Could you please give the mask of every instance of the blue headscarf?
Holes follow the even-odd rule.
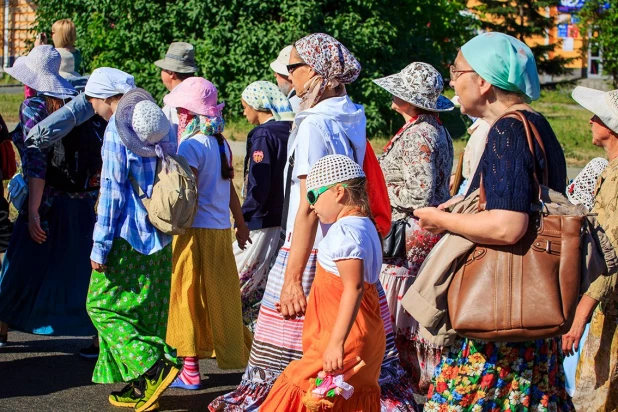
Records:
[[[478,35],[466,43],[461,49],[462,54],[474,71],[491,84],[505,90],[524,94],[526,102],[537,100],[540,95],[540,84],[534,56],[529,47],[524,43],[511,36],[497,32],[489,32]]]
[[[294,114],[287,98],[279,89],[275,84],[267,81],[256,81],[246,87],[242,94],[242,99],[255,110],[266,111],[270,111],[276,121],[283,120],[294,120]]]

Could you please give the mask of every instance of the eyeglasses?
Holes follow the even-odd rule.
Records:
[[[473,73],[476,71],[472,70],[457,70],[456,66],[454,65],[450,65],[449,70],[451,78],[451,80],[455,81],[461,74],[468,73]]]
[[[286,65],[286,68],[289,74],[290,74],[298,68],[307,65],[307,63],[301,62],[297,63],[291,64]]]
[[[308,191],[306,196],[308,201],[310,205],[314,205],[317,201],[320,195],[327,191],[329,189],[335,186],[337,184],[334,184],[330,185],[321,187],[318,189],[313,189],[309,191]],[[342,183],[342,187],[346,188],[348,184]]]

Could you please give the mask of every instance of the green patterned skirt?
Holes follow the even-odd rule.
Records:
[[[104,274],[93,270],[87,300],[87,311],[99,334],[100,352],[93,376],[93,382],[102,383],[129,382],[142,375],[164,356],[176,363],[175,350],[165,343],[168,316],[172,265],[172,251],[171,244],[160,251],[151,255],[144,255],[135,251],[125,239],[115,238],[107,260],[107,270]]]

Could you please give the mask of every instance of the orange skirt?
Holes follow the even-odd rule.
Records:
[[[308,304],[302,336],[303,356],[300,360],[292,361],[277,379],[260,409],[261,412],[276,411],[308,411],[301,400],[309,388],[311,378],[315,378],[322,369],[323,362],[322,358],[329,341],[338,312],[339,304],[343,291],[343,284],[338,276],[325,271],[318,263],[315,277],[308,299]],[[344,345],[344,364],[346,368],[355,363],[358,356],[367,364],[346,381],[355,388],[351,398],[346,400],[341,396],[335,396],[333,410],[340,411],[362,411],[367,412],[380,411],[380,388],[378,380],[385,351],[385,338],[384,325],[380,312],[378,293],[375,284],[364,283],[364,292],[358,314]]]

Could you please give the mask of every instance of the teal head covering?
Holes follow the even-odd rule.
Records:
[[[242,99],[255,110],[264,111],[270,111],[276,121],[283,120],[294,120],[294,114],[287,98],[279,89],[275,84],[267,81],[256,81],[246,87],[242,94]]]
[[[540,97],[540,84],[534,56],[529,47],[524,43],[511,36],[496,32],[489,32],[478,35],[461,47],[461,52],[474,71],[484,79],[493,85],[505,90],[525,94],[527,103]]]

